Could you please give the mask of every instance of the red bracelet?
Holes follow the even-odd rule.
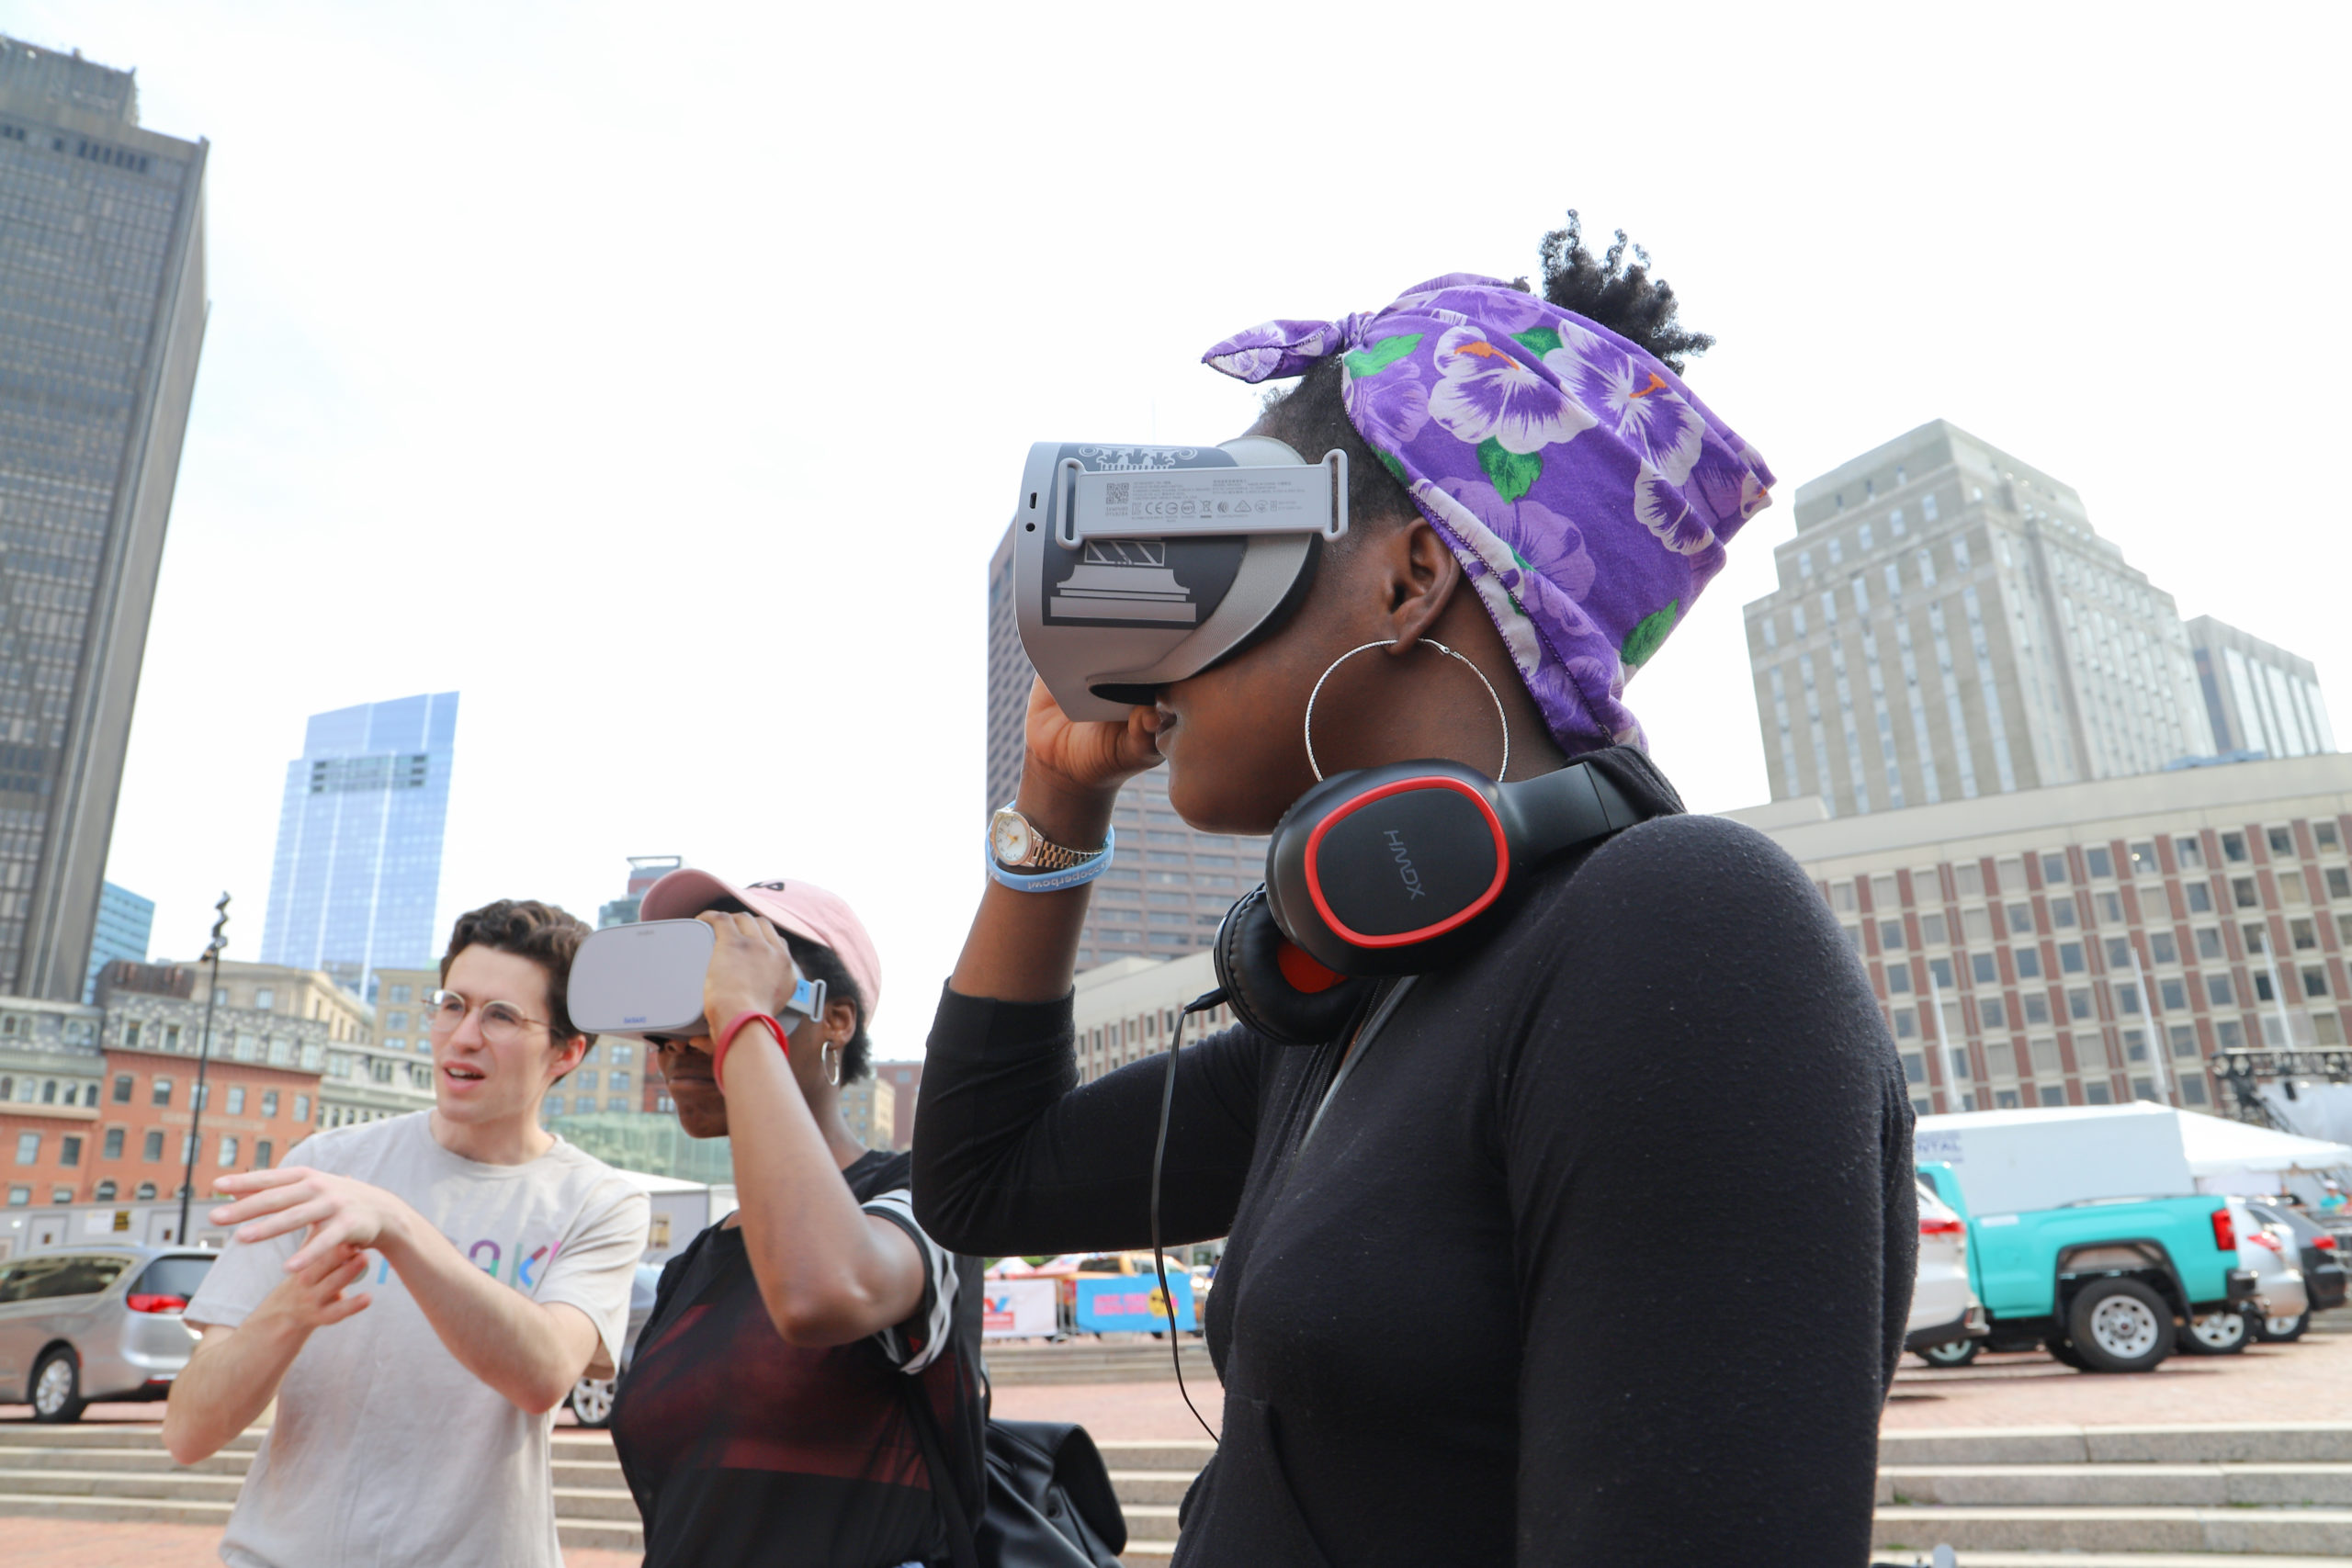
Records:
[[[757,1011],[746,1011],[730,1021],[722,1032],[713,1049],[713,1079],[724,1095],[724,1088],[722,1072],[724,1059],[731,1043],[746,1024],[758,1023],[765,1026],[788,1061],[789,1052],[788,1042],[782,1027],[772,1015]]]

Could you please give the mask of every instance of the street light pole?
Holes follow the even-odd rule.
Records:
[[[186,1247],[195,1167],[200,1145],[200,1122],[206,1096],[206,1077],[214,1016],[219,996],[219,963],[227,940],[225,934],[231,896],[225,891],[215,907],[217,917],[203,959],[212,965],[191,1110],[192,1119],[185,1156],[178,1220],[175,1237],[176,1244]]]

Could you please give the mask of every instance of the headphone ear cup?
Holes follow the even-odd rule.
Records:
[[[1221,925],[1212,954],[1216,972],[1236,1018],[1262,1037],[1283,1045],[1318,1045],[1338,1038],[1369,997],[1378,981],[1345,976],[1329,970],[1287,939],[1274,919],[1262,885],[1234,904]]]

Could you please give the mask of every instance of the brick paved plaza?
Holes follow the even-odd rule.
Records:
[[[1906,1357],[1883,1421],[1888,1429],[2185,1423],[2339,1421],[2352,1418],[2352,1321],[2289,1347],[2256,1347],[2233,1358],[2173,1357],[2154,1372],[2132,1377],[2077,1374],[2040,1355],[1984,1357],[1967,1369],[1935,1371]],[[0,1518],[0,1542],[10,1568],[212,1568],[217,1531],[208,1527]],[[1181,1441],[1202,1435],[1171,1379],[1144,1382],[1012,1385],[997,1390],[996,1413],[1012,1418],[1077,1420],[1104,1442]],[[634,1553],[575,1550],[566,1553],[566,1568],[637,1568]],[[161,1412],[154,1405],[93,1406],[88,1420],[153,1422]],[[1194,1384],[1193,1396],[1213,1423],[1218,1416],[1216,1387]],[[0,1422],[28,1424],[27,1407],[0,1405]]]

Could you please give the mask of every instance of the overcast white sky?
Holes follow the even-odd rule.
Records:
[[[725,874],[808,876],[847,895],[874,927],[888,975],[880,1054],[915,1054],[977,891],[981,784],[983,570],[1033,439],[1223,439],[1248,423],[1255,394],[1196,365],[1209,342],[1271,315],[1336,317],[1446,269],[1521,274],[1566,207],[1644,242],[1716,348],[1690,379],[1778,468],[1784,502],[1752,523],[1706,601],[1631,691],[1661,761],[1699,808],[1752,804],[1767,793],[1737,608],[1767,590],[1798,483],[1930,418],[1944,416],[2078,487],[2096,524],[2191,615],[2211,612],[2314,659],[2352,736],[2352,644],[2341,477],[2347,427],[2343,6],[1307,6],[815,7],[786,6],[0,0],[0,31],[138,70],[146,125],[209,141],[210,323],[150,643],[108,875],[158,900],[156,952],[193,953],[220,890],[236,894],[233,956],[257,956],[283,771],[311,712],[425,691],[463,692],[440,918],[500,895],[548,897],[584,914],[620,891],[628,854],[674,852]]]

